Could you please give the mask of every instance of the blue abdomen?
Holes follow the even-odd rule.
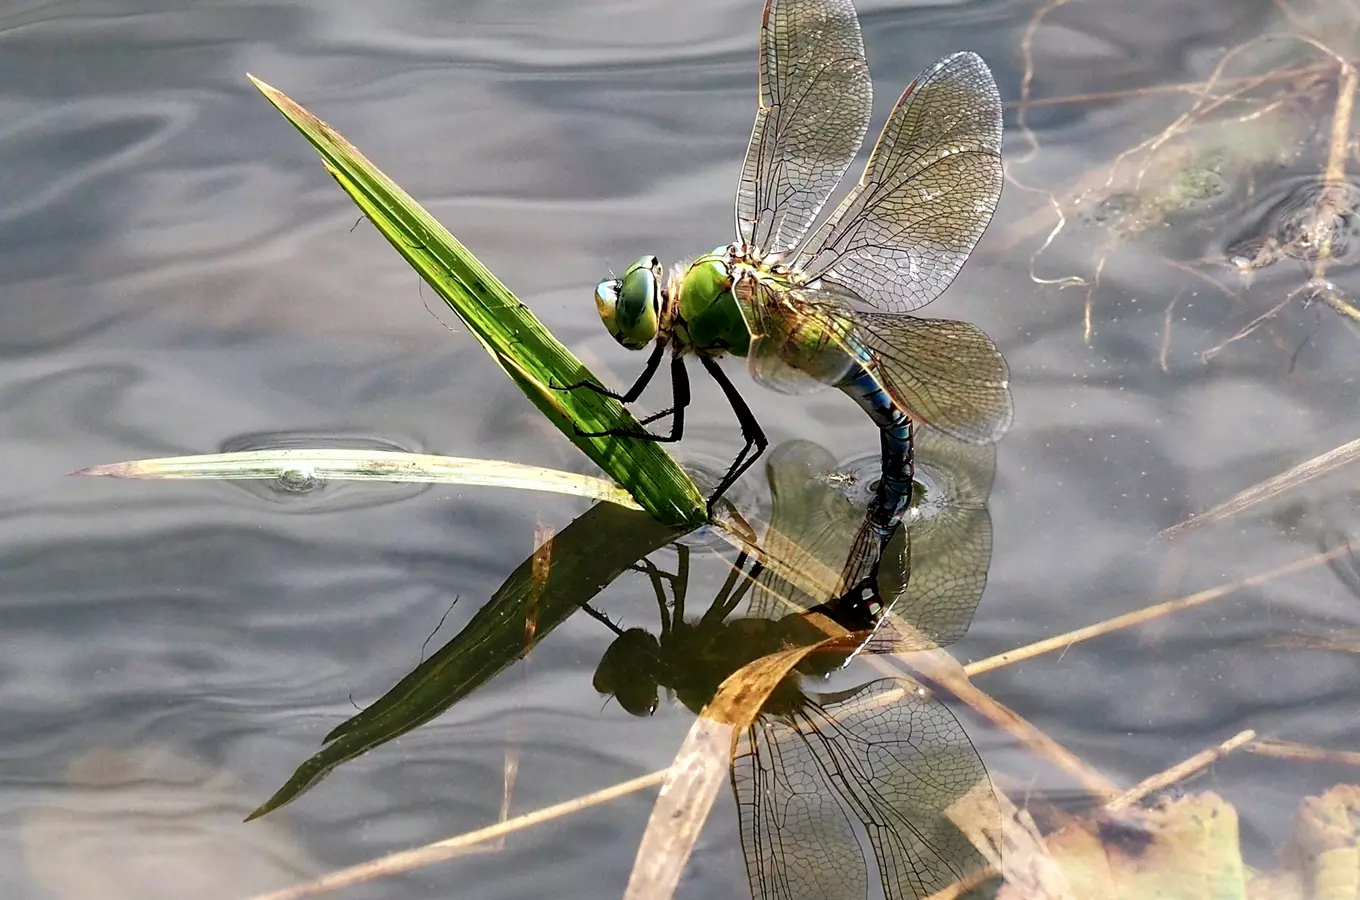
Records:
[[[910,503],[912,484],[912,424],[910,418],[897,406],[863,365],[857,365],[837,386],[852,397],[869,415],[880,430],[882,457],[882,475],[869,511],[868,523],[878,534],[882,547],[891,538]]]

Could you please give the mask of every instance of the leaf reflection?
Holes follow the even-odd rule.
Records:
[[[616,635],[597,667],[593,685],[636,716],[652,714],[663,689],[696,711],[706,708],[724,681],[758,659],[821,643],[757,699],[760,712],[742,721],[728,762],[753,896],[864,897],[872,866],[888,898],[924,896],[984,867],[985,861],[951,819],[952,808],[983,793],[983,817],[999,817],[983,763],[948,707],[908,677],[881,678],[841,692],[817,692],[806,683],[841,668],[852,652],[936,648],[963,636],[985,585],[991,550],[991,525],[986,506],[995,454],[922,430],[918,436],[912,511],[882,565],[878,587],[893,613],[877,631],[830,642],[842,562],[863,524],[870,486],[845,474],[823,448],[807,442],[788,443],[773,451],[767,465],[774,496],[773,518],[761,541],[735,559],[725,584],[696,620],[685,615],[691,551],[677,544],[673,573],[646,558],[678,535],[644,514],[604,504],[592,508],[553,538],[551,567],[538,552],[524,561],[463,630],[372,705],[331,731],[322,750],[302,764],[279,791],[251,815],[253,819],[298,798],[337,766],[431,720],[520,658],[579,608],[605,623]],[[660,618],[660,630],[620,629],[592,607],[591,600],[621,574],[632,569],[648,576]]]

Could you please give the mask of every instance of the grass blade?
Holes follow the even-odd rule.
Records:
[[[556,470],[501,461],[398,452],[329,448],[289,448],[281,449],[149,459],[95,466],[75,471],[70,475],[166,480],[208,479],[219,480],[275,479],[298,483],[329,479],[412,483],[436,483],[502,487],[545,491],[606,501],[629,508],[640,509],[627,491],[604,479]]]
[[[265,97],[294,125],[322,156],[325,167],[377,228],[451,308],[497,363],[554,425],[633,496],[642,508],[666,525],[693,526],[705,521],[704,501],[690,479],[657,443],[629,439],[580,437],[575,428],[590,432],[614,429],[638,430],[638,422],[620,403],[587,390],[563,392],[550,387],[596,379],[495,276],[426,211],[337,132],[270,85],[248,76]]]

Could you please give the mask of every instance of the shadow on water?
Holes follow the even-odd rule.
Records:
[[[766,464],[775,499],[770,524],[760,545],[738,554],[724,584],[696,619],[687,615],[691,550],[645,515],[602,503],[578,518],[522,563],[464,629],[377,701],[330,732],[323,749],[305,763],[251,818],[289,804],[340,765],[434,719],[518,660],[576,611],[585,611],[616,635],[595,670],[594,686],[635,716],[651,716],[664,689],[699,714],[726,680],[757,659],[824,640],[836,605],[822,589],[837,582],[841,563],[865,515],[866,471],[848,472],[817,444],[798,440],[777,447]],[[888,897],[925,896],[980,871],[987,863],[952,819],[956,804],[968,802],[975,817],[980,790],[984,818],[999,816],[984,764],[949,707],[915,679],[899,673],[827,693],[816,688],[856,654],[813,651],[771,693],[754,723],[740,732],[729,767],[753,896],[865,896],[872,864]],[[994,466],[994,449],[966,446],[932,432],[919,440],[915,489],[907,526],[890,546],[879,584],[894,613],[859,639],[856,653],[924,649],[949,644],[964,634],[983,591],[991,555],[991,527],[986,502]],[[627,570],[643,572],[653,587],[659,618],[658,630],[619,627],[591,606],[591,599]],[[647,555],[674,543],[675,571],[662,570]]]

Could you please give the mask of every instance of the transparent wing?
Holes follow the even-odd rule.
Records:
[[[736,196],[735,210],[737,237],[767,253],[788,251],[799,243],[857,153],[868,124],[872,103],[872,92],[858,21],[850,0],[766,0],[760,35],[760,101]]]
[[[741,734],[731,768],[731,778],[738,811],[741,842],[752,897],[785,900],[862,900],[867,896],[868,876],[865,857],[842,806],[821,779],[806,738],[784,721],[764,716]]]
[[[863,309],[866,304],[855,292],[832,282],[797,287],[766,277],[749,276],[736,293],[743,317],[753,337],[747,365],[754,379],[773,389],[788,393],[826,384],[836,384],[863,365],[900,408],[918,421],[968,443],[990,443],[999,440],[1012,423],[1013,411],[1005,359],[986,334],[970,323],[920,318]]]
[[[920,695],[911,680],[889,678],[834,695],[807,694],[805,703],[784,716],[764,715],[745,735],[731,769],[753,897],[860,898],[867,894],[860,875],[864,854],[847,825],[847,814],[857,820],[871,844],[887,900],[927,897],[986,865],[985,861],[947,816],[948,807],[982,785],[992,804],[982,814],[1000,820],[983,763],[952,713],[940,702]]]
[[[978,55],[964,52],[945,57],[923,73],[904,91],[878,140],[860,182],[820,229],[804,244],[799,263],[807,281],[827,276],[849,287],[871,308],[892,312],[907,312],[933,301],[950,284],[986,228],[999,200],[1002,183],[1002,108],[993,75]]]
[[[885,618],[865,647],[867,652],[907,652],[947,646],[965,635],[986,586],[992,550],[992,526],[987,504],[995,470],[995,446],[965,444],[928,429],[917,429],[914,434],[915,482],[913,509],[888,547],[879,574],[880,591],[893,615]],[[865,517],[865,510],[829,481],[839,468],[829,453],[816,444],[798,440],[775,449],[766,465],[775,505],[764,547],[779,564],[767,566],[759,575],[747,615],[777,620],[794,608],[807,609],[835,598],[843,582],[859,580],[842,574],[842,567],[857,567],[856,550],[863,544],[877,554],[877,538]],[[911,630],[894,627],[895,620],[908,624]]]
[[[756,582],[747,613],[752,618],[778,619],[792,612],[810,608],[829,599],[837,587],[841,566],[865,512],[830,480],[840,469],[834,457],[820,445],[807,441],[792,441],[780,445],[767,457],[766,470],[772,496],[771,520],[762,544],[767,560]]]
[[[860,312],[855,315],[856,335],[873,360],[870,370],[897,405],[917,420],[967,443],[994,443],[1009,429],[1013,416],[1013,405],[1008,386],[1008,367],[1001,353],[986,334],[970,323],[879,313]]]
[[[894,627],[894,617],[886,617],[865,648],[869,652],[901,652],[948,646],[965,635],[986,586],[992,550],[992,525],[987,505],[995,470],[995,445],[968,445],[927,429],[917,429],[914,435],[916,464],[914,476],[921,488],[920,497],[900,533],[907,540],[910,566],[899,580],[900,569],[883,567],[879,586],[895,618],[912,626],[910,634]],[[895,558],[896,538],[889,548],[889,558]]]

